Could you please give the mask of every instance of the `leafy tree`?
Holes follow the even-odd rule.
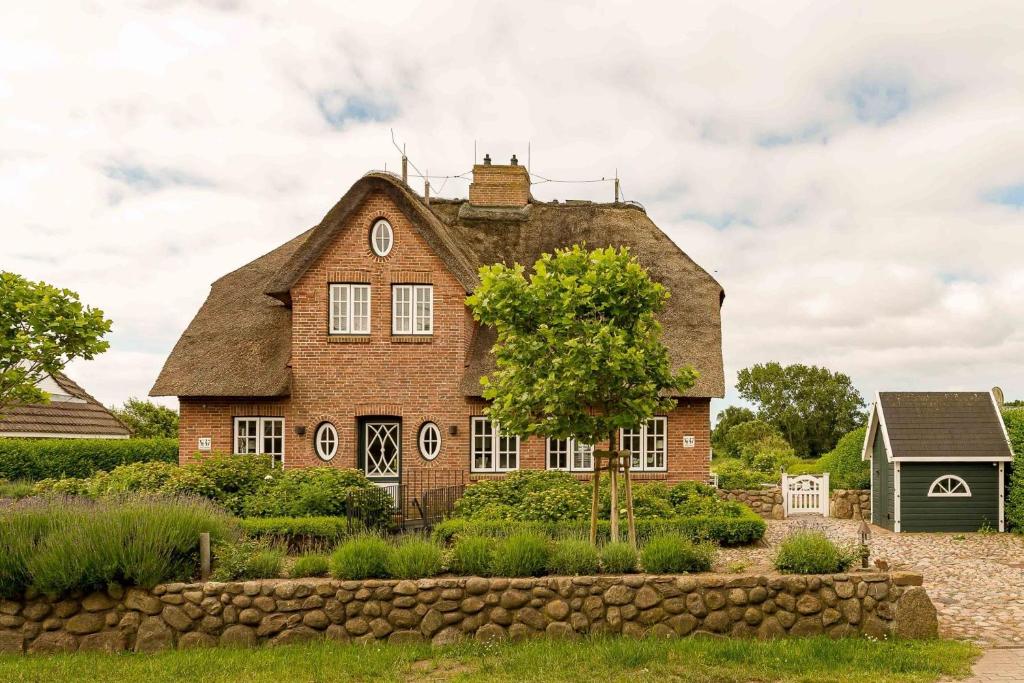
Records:
[[[783,366],[776,361],[752,366],[739,372],[737,386],[740,396],[756,405],[758,418],[777,427],[800,457],[815,457],[834,448],[840,437],[864,423],[865,416],[863,399],[847,375],[821,367],[798,364]]]
[[[673,409],[676,397],[692,385],[698,373],[689,366],[673,372],[667,350],[660,340],[661,327],[656,318],[670,294],[663,286],[653,281],[627,248],[607,248],[588,251],[578,245],[541,256],[528,277],[523,266],[497,265],[480,268],[480,285],[466,301],[476,321],[495,328],[498,336],[493,350],[498,368],[482,380],[484,397],[491,401],[487,413],[505,431],[523,436],[570,437],[594,445],[607,438],[609,450],[616,450],[616,431],[637,426],[657,413]]]
[[[177,411],[148,401],[133,397],[128,399],[121,408],[111,408],[111,412],[131,430],[133,438],[150,438],[163,437],[176,438],[178,434],[178,423],[179,417]]]
[[[1011,528],[1019,532],[1024,532],[1024,408],[1004,408],[1002,413],[1014,454],[1014,460],[1009,480],[1009,491],[1006,501],[1006,518]]]
[[[745,449],[766,438],[776,436],[783,439],[781,432],[774,426],[757,419],[734,425],[724,436],[722,448],[724,454],[730,457],[741,457]]]
[[[103,311],[82,305],[76,292],[28,280],[12,272],[0,271],[0,410],[13,403],[35,403],[48,401],[48,394],[36,386],[41,380],[62,370],[70,361],[78,358],[90,359],[106,350],[109,345],[102,337],[110,331],[111,321],[104,318]]]
[[[793,449],[779,433],[773,433],[743,447],[740,454],[742,462],[751,469],[768,474],[777,475],[789,465],[798,461]]]
[[[741,423],[751,421],[756,419],[755,414],[748,408],[737,406],[729,406],[718,413],[716,424],[711,434],[711,442],[713,450],[724,455],[728,455],[725,437],[731,428]]]
[[[830,472],[830,485],[836,489],[868,489],[870,485],[870,462],[861,459],[867,427],[860,427],[843,436],[839,441],[834,449],[823,455],[818,461],[815,469],[820,472]]]

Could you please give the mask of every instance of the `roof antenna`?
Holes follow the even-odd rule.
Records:
[[[429,207],[430,201],[430,190],[429,173],[428,169],[424,175],[424,180],[425,184],[424,189],[424,196],[425,202]]]
[[[614,201],[617,205],[620,201],[620,183],[617,171],[617,167],[615,170],[614,191]]]

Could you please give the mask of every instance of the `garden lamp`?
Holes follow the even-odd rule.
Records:
[[[870,528],[866,521],[862,520],[859,530],[860,542],[860,553],[862,565],[862,568],[868,568],[869,550],[868,545],[868,541],[871,535]]]

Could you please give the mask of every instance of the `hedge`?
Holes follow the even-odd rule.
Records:
[[[159,461],[178,463],[178,440],[171,438],[154,438],[150,439],[0,439],[0,479],[37,481],[42,479],[71,477],[86,478],[100,470],[109,471],[120,465],[139,462]]]
[[[665,534],[680,534],[696,541],[705,540],[713,541],[723,546],[745,545],[762,539],[767,526],[763,519],[751,511],[744,511],[741,515],[733,517],[704,515],[659,519],[636,519],[638,541],[642,542],[654,536]],[[501,520],[473,520],[454,518],[443,521],[434,527],[434,538],[440,542],[449,543],[459,536],[471,536],[504,537],[521,533],[540,533],[554,539],[585,538],[589,535],[589,520],[558,522],[528,522]],[[610,522],[606,518],[598,521],[598,541],[606,542],[610,540]],[[620,534],[625,538],[627,524],[623,518],[620,522]]]
[[[1014,461],[1011,468],[1008,482],[1009,490],[1006,500],[1006,519],[1011,529],[1019,533],[1024,533],[1024,408],[1004,408],[1003,417],[1014,453]]]
[[[356,533],[360,533],[364,529],[351,527],[345,517],[269,517],[240,519],[240,525],[243,533],[252,538],[266,539],[272,543],[287,545],[290,551],[300,553],[312,550],[325,550],[332,547],[345,538]]]

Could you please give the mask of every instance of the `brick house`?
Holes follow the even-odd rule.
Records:
[[[287,468],[317,466],[359,467],[378,483],[408,482],[427,473],[456,472],[471,480],[497,476],[512,470],[553,468],[585,473],[592,465],[586,445],[503,434],[485,418],[479,378],[493,368],[493,331],[476,325],[463,301],[476,284],[478,267],[497,262],[532,264],[542,253],[584,241],[588,246],[629,245],[654,278],[667,286],[672,295],[661,318],[673,365],[693,364],[701,376],[673,410],[621,435],[621,445],[634,451],[637,477],[672,481],[708,479],[711,398],[724,396],[720,312],[724,294],[720,285],[659,230],[641,207],[629,203],[539,202],[531,198],[528,172],[521,165],[475,165],[468,200],[425,199],[390,174],[370,173],[356,182],[318,225],[215,282],[205,303],[174,347],[150,393],[155,396],[174,395],[180,400],[180,458],[188,458],[198,451],[271,454]]]

